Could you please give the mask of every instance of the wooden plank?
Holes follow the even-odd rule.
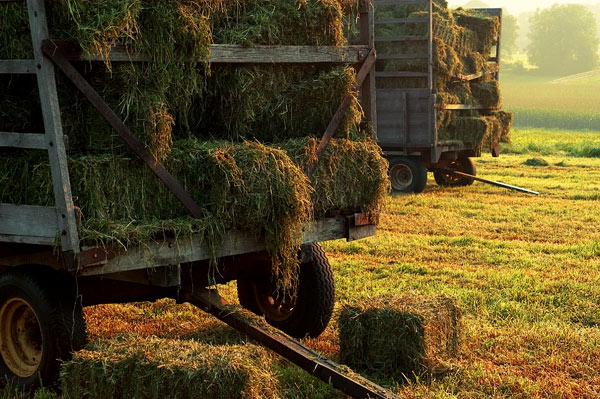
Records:
[[[376,25],[392,24],[413,23],[427,23],[429,22],[429,18],[382,18],[380,19],[376,19],[375,22]]]
[[[36,64],[34,60],[0,60],[0,74],[33,74],[37,73]]]
[[[13,236],[21,237],[20,240],[27,238],[40,238],[53,242],[60,231],[58,221],[57,209],[53,207],[47,207],[23,205],[4,204],[0,204],[0,235]]]
[[[355,63],[362,62],[369,53],[369,47],[364,45],[338,46],[300,46],[282,45],[246,47],[241,45],[221,44],[211,44],[209,63],[232,63],[236,64],[251,63],[265,64],[278,63]],[[150,57],[146,55],[132,52],[123,45],[116,45],[110,50],[109,57],[110,62],[140,62],[149,61]],[[106,61],[103,57],[94,55],[90,56],[84,56],[78,46],[71,42],[55,41],[67,59],[71,60]]]
[[[423,53],[421,54],[388,54],[378,55],[377,58],[379,61],[384,60],[382,61],[393,60],[414,59],[426,59],[430,58],[428,54]]]
[[[90,265],[81,265],[79,275],[97,275],[169,265],[211,259],[211,252],[206,248],[203,237],[198,236],[176,240],[167,240],[160,242],[150,243],[124,250],[122,255],[113,258],[105,253],[104,256],[97,256],[97,262]],[[317,220],[311,226],[307,228],[303,238],[303,243],[309,243],[326,241],[353,236],[361,238],[371,235],[373,229],[367,226],[348,227],[344,216]],[[232,232],[226,235],[218,253],[216,257],[224,257],[260,251],[266,249],[264,241],[255,234],[250,234],[238,232]],[[84,248],[84,250],[94,250],[91,248]]]
[[[29,18],[32,38],[34,57],[38,66],[37,78],[45,131],[49,146],[48,150],[56,208],[59,210],[59,219],[60,242],[63,251],[71,251],[76,254],[79,250],[79,240],[75,210],[72,197],[64,138],[61,121],[61,116],[57,93],[54,67],[51,61],[43,56],[42,49],[42,43],[49,38],[44,0],[27,0]]]
[[[425,72],[376,72],[376,77],[379,78],[396,78],[417,77],[422,77],[426,78],[430,75],[429,74]]]
[[[356,63],[361,62],[365,59],[369,52],[369,45],[341,46],[260,46],[250,48],[237,45],[219,44],[210,45],[210,63]]]
[[[373,65],[360,88],[361,105],[364,113],[364,119],[372,128],[373,137],[377,138],[377,122],[376,91],[375,64]],[[361,44],[371,49],[375,50],[375,46],[374,7],[372,1],[363,0],[360,4],[359,14],[360,38]]]
[[[381,36],[375,38],[375,42],[390,42],[411,41],[428,41],[428,37],[422,36]]]
[[[480,73],[467,75],[460,74],[456,77],[464,81],[470,81],[478,79],[486,75],[497,73],[499,69],[498,65],[494,63],[491,63],[487,65],[485,70],[481,71]]]
[[[48,149],[48,142],[45,134],[29,133],[0,132],[0,147],[16,148],[31,149]]]

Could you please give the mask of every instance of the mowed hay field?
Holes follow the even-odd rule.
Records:
[[[538,76],[531,72],[523,74],[511,72],[501,72],[500,79],[502,90],[504,108],[514,113],[516,126],[531,126],[548,128],[600,130],[600,109],[598,105],[600,101],[600,73],[582,77]],[[559,82],[553,82],[559,78],[564,78]]]
[[[375,380],[391,388],[404,398],[600,398],[600,210],[600,158],[578,156],[577,151],[561,151],[568,143],[588,143],[600,147],[600,132],[564,132],[529,129],[515,129],[513,145],[504,149],[507,154],[495,159],[486,154],[477,161],[480,176],[526,187],[541,192],[538,197],[505,190],[475,182],[474,186],[455,189],[439,188],[432,182],[421,195],[390,195],[377,236],[352,243],[337,241],[324,244],[335,272],[338,305],[369,296],[417,291],[427,295],[447,294],[456,297],[464,312],[463,344],[457,357],[446,364],[446,372],[431,379],[408,378],[404,381],[392,381],[384,375],[371,375]],[[188,304],[179,305],[166,300],[155,303],[99,306],[85,309],[91,341],[128,334],[197,341],[218,345],[234,345],[245,341],[244,337]],[[282,398],[343,398],[341,394],[285,361],[276,359],[273,367],[280,381]],[[308,345],[335,359],[340,356],[336,324],[334,320],[321,338],[307,341]],[[231,284],[220,288],[229,299],[235,300],[235,286]],[[541,153],[530,150],[537,144],[548,146]]]

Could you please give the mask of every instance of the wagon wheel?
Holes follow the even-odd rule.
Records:
[[[268,323],[296,338],[308,337],[317,337],[324,331],[332,315],[335,301],[334,294],[334,282],[331,267],[323,250],[317,243],[310,246],[312,260],[300,264],[299,280],[296,293],[283,293],[277,290],[275,279],[253,280],[238,280],[237,285],[239,301],[242,306],[259,315],[263,315]]]
[[[32,271],[21,270],[11,270],[0,275],[0,375],[4,375],[0,384],[10,384],[28,389],[35,388],[41,383],[49,387],[58,379],[60,360],[69,360],[72,351],[82,348],[86,340],[85,325],[80,304],[75,299],[75,295],[66,295],[71,291],[44,271],[32,266]]]
[[[422,192],[426,185],[427,181],[427,170],[422,160],[416,158],[400,157],[390,159],[389,176],[392,188],[394,192],[413,193],[418,193]]]
[[[441,186],[452,187],[467,186],[473,184],[474,179],[462,176],[458,176],[441,170],[434,170],[434,177],[437,184]],[[461,157],[456,161],[452,162],[448,165],[448,169],[461,172],[475,176],[476,174],[476,167],[474,162],[471,158],[465,157]]]

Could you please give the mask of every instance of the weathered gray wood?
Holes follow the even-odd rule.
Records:
[[[0,60],[0,74],[36,74],[36,64],[34,60]]]
[[[430,55],[423,53],[425,54],[388,54],[378,55],[377,58],[379,60],[391,60],[412,59],[428,59]]]
[[[0,147],[18,148],[29,149],[48,149],[48,143],[45,134],[24,133],[4,132],[0,132]]]
[[[120,272],[210,259],[212,255],[205,245],[202,237],[196,236],[191,238],[181,238],[177,240],[168,240],[161,242],[147,244],[130,248],[123,254],[108,260],[100,257],[98,263],[91,266],[81,267],[78,271],[80,275],[96,275]],[[345,217],[337,217],[318,220],[306,230],[302,243],[319,242],[342,238],[363,238],[373,233],[373,228],[366,226],[348,228]],[[260,251],[265,249],[265,243],[256,235],[232,231],[226,235],[217,257],[231,256]]]
[[[363,61],[369,53],[369,47],[364,45],[347,46],[259,46],[250,48],[237,45],[218,44],[210,45],[210,63],[357,63]]]
[[[209,63],[227,63],[231,64],[248,63],[268,64],[273,63],[355,63],[362,62],[369,53],[369,47],[362,45],[340,46],[302,46],[282,45],[246,47],[241,45],[221,44],[211,44],[210,49]],[[138,62],[149,61],[150,57],[146,55],[132,52],[123,45],[116,45],[110,50],[109,57],[110,62]],[[80,50],[71,43],[58,42],[66,58],[72,60],[105,61],[103,57],[95,55],[87,56],[83,55]]]
[[[428,40],[428,55],[429,55],[427,72],[428,70],[428,88],[433,91],[433,83],[434,85],[433,76],[433,7],[432,0],[428,0],[428,32],[427,36]]]
[[[29,18],[33,45],[34,57],[38,66],[37,78],[46,137],[48,141],[48,151],[52,176],[56,208],[59,210],[57,217],[59,226],[61,247],[63,251],[71,251],[76,254],[79,250],[79,240],[76,219],[71,191],[64,138],[62,128],[60,110],[57,93],[54,68],[52,62],[44,57],[42,50],[42,44],[44,40],[49,39],[44,0],[27,0]]]
[[[426,78],[430,75],[426,72],[410,72],[406,71],[408,72],[376,72],[376,77],[379,78],[395,78],[416,77],[422,77]]]
[[[375,24],[378,25],[390,24],[411,23],[425,23],[429,22],[429,18],[381,18],[375,20]]]
[[[35,238],[41,238],[51,242],[54,240],[59,232],[59,228],[57,216],[57,209],[53,207],[45,207],[24,205],[0,204],[0,235],[24,237]]]
[[[423,36],[381,36],[375,38],[375,42],[392,42],[413,41],[427,41],[429,37]]]
[[[367,76],[360,89],[361,97],[361,104],[366,122],[370,124],[373,130],[373,137],[377,138],[377,119],[375,66],[374,64],[371,71]],[[374,7],[372,1],[368,0],[362,0],[359,5],[360,40],[361,44],[371,49],[375,49]]]

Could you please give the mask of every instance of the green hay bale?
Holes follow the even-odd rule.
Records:
[[[64,364],[61,375],[63,396],[69,398],[103,399],[108,398],[187,398],[196,397],[220,399],[239,398],[259,398],[272,399],[279,398],[281,393],[277,376],[270,370],[274,358],[265,349],[251,344],[241,345],[213,346],[192,341],[184,341],[153,338],[140,339],[135,336],[124,336],[114,339],[97,341],[88,349],[77,352],[72,360]]]
[[[458,26],[467,28],[476,35],[476,40],[472,42],[475,46],[471,49],[484,55],[489,55],[493,46],[496,44],[496,40],[500,27],[499,19],[488,14],[473,10],[460,8],[453,11],[456,23]]]
[[[493,81],[481,82],[475,82],[471,84],[471,90],[473,95],[479,104],[485,107],[490,108],[500,108],[502,105],[502,99],[500,89],[500,85],[498,81],[494,80]]]
[[[381,297],[366,299],[343,306],[338,320],[341,361],[354,369],[391,376],[409,376],[436,373],[443,369],[443,363],[457,355],[461,333],[461,311],[455,299],[444,296],[428,297],[407,294],[400,297]]]
[[[275,142],[293,138],[322,135],[335,112],[345,96],[350,94],[353,99],[349,110],[337,130],[336,137],[346,138],[353,127],[357,126],[361,118],[361,113],[355,86],[355,73],[351,67],[327,67],[278,65],[256,66],[232,66],[213,67],[212,76],[208,79],[206,92],[203,96],[196,98],[196,112],[192,115],[194,127],[186,134],[204,139],[212,138],[234,140],[254,139],[266,142]]]

